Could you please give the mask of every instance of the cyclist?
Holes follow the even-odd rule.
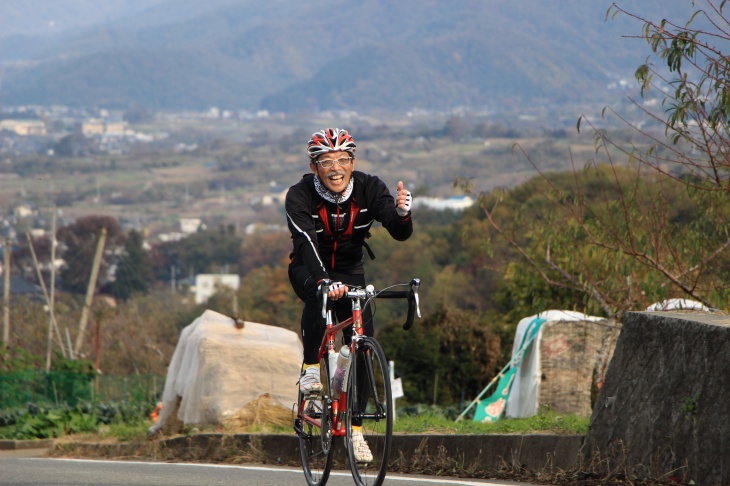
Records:
[[[333,281],[328,289],[328,298],[334,301],[334,309],[338,319],[343,320],[351,315],[350,301],[342,298],[348,290],[348,286],[365,287],[363,263],[365,249],[371,258],[375,257],[365,241],[370,235],[369,231],[374,221],[380,222],[394,239],[402,242],[412,235],[411,207],[412,196],[399,180],[394,199],[384,182],[377,177],[354,170],[356,143],[346,129],[328,128],[313,134],[308,143],[311,173],[305,174],[300,181],[290,188],[286,197],[285,208],[293,245],[288,272],[290,281],[296,294],[304,303],[301,324],[304,358],[299,384],[301,393],[317,395],[322,390],[318,358],[318,352],[324,333],[317,295],[318,288],[324,278]],[[353,441],[357,441],[358,460],[366,462],[373,457],[360,431],[353,427]],[[370,311],[367,307],[363,313],[363,324],[366,335],[373,336],[373,325]],[[345,344],[349,344],[352,329],[345,329]]]

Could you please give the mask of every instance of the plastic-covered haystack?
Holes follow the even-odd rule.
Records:
[[[562,413],[590,414],[591,406],[590,400],[591,384],[595,367],[602,353],[612,354],[615,338],[609,350],[602,350],[605,334],[619,331],[605,319],[569,310],[549,310],[521,320],[518,324],[513,349],[513,358],[522,352],[522,357],[518,363],[505,408],[505,416],[512,418],[522,418],[536,415],[541,404],[551,401],[554,409]],[[535,344],[522,349],[523,338],[537,318],[541,318],[535,338]]]
[[[183,329],[169,367],[162,399],[163,407],[157,422],[149,429],[150,434],[158,432],[176,409],[178,419],[185,425],[222,424],[239,413],[242,409],[262,395],[266,395],[266,402],[290,409],[297,399],[297,381],[301,367],[303,351],[298,335],[286,329],[247,321],[242,329],[237,328],[233,319],[208,309],[201,316]]]
[[[647,307],[646,311],[656,312],[657,311],[684,310],[693,310],[710,311],[710,309],[703,304],[699,302],[687,299],[672,298],[664,301],[652,304],[651,306]]]

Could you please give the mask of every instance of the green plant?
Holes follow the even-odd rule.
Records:
[[[457,434],[525,434],[540,432],[548,432],[558,434],[587,434],[590,417],[585,417],[573,415],[559,414],[544,407],[536,416],[519,419],[503,419],[493,423],[474,422],[470,420],[455,422],[449,410],[436,407],[420,406],[399,408],[397,412],[397,419],[394,424],[394,431],[402,433]]]
[[[110,434],[123,440],[127,440],[139,436],[142,430],[148,428],[147,418],[153,407],[150,403],[140,403],[131,405],[114,403],[107,404],[103,403],[92,404],[88,402],[80,402],[74,406],[48,406],[42,409],[33,403],[28,403],[25,409],[11,409],[0,412],[0,438],[15,439],[30,439],[53,438],[71,434],[97,432],[103,425]]]
[[[686,415],[696,415],[698,407],[698,402],[700,397],[700,393],[698,392],[691,397],[686,397],[681,407],[681,412]]]
[[[94,431],[97,423],[96,418],[93,414],[88,414],[78,407],[41,410],[29,404],[27,411],[21,415],[15,415],[13,423],[0,429],[0,436],[11,439],[31,439],[54,438],[69,434]]]

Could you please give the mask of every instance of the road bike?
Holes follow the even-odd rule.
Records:
[[[320,372],[323,389],[317,396],[305,395],[300,392],[294,419],[294,429],[298,436],[303,470],[308,484],[312,486],[324,486],[328,480],[333,463],[334,445],[339,438],[344,438],[347,454],[347,460],[355,483],[359,486],[380,486],[385,478],[390,451],[394,415],[392,393],[388,363],[380,345],[374,338],[365,336],[362,321],[362,309],[376,298],[406,299],[408,303],[407,317],[402,329],[408,330],[411,326],[415,315],[421,318],[418,293],[421,279],[414,279],[408,284],[398,284],[376,292],[372,284],[363,289],[351,288],[346,295],[352,302],[352,316],[341,322],[334,322],[334,313],[328,300],[326,290],[330,283],[326,280],[322,282],[318,295],[322,304],[322,315],[325,320],[326,330],[319,351]],[[343,376],[341,389],[334,389],[332,384],[338,353],[335,349],[335,336],[350,325],[353,331],[349,349],[349,360]],[[353,426],[361,423],[364,437],[373,455],[373,460],[369,462],[358,462],[355,458],[355,449],[352,439]],[[390,290],[400,286],[407,286],[408,290]]]

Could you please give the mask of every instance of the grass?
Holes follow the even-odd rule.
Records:
[[[102,438],[114,438],[122,442],[131,441],[147,437],[148,427],[152,424],[146,420],[135,424],[113,423],[105,427],[100,427],[99,434]]]
[[[469,418],[457,422],[439,409],[429,408],[412,414],[406,413],[400,408],[394,424],[394,434],[460,434],[464,435],[489,434],[587,434],[590,417],[554,413],[551,409],[543,409],[536,416],[519,419],[504,418],[494,423],[475,422]],[[147,429],[151,424],[148,420],[134,425],[114,424],[100,428],[99,434],[101,438],[115,438],[120,441],[129,441],[147,437]],[[235,431],[235,433],[264,434],[289,434],[294,433],[290,425],[256,423],[244,429]],[[184,427],[184,435],[230,432],[221,427],[210,425],[201,428],[188,426]]]
[[[428,434],[439,435],[458,434],[463,435],[488,434],[586,434],[588,430],[589,417],[558,414],[548,408],[542,408],[537,416],[521,419],[509,419],[505,418],[493,423],[475,422],[469,418],[456,422],[454,410],[421,405],[409,407],[399,407],[394,425],[394,432],[398,434]],[[94,432],[87,427],[84,432],[76,427],[66,432],[72,436],[81,431],[85,439],[93,438],[100,441],[128,442],[147,438],[148,429],[152,424],[146,416],[139,415],[137,418],[129,417],[125,420],[111,420],[104,424],[99,424]],[[187,435],[220,433],[229,434],[294,434],[290,419],[273,421],[259,410],[258,420],[250,421],[250,425],[232,424],[182,427],[182,434]],[[16,426],[0,427],[0,437],[12,433]],[[61,433],[54,433],[53,436],[65,435],[60,428]]]
[[[470,419],[464,419],[458,422],[437,411],[420,413],[416,415],[398,415],[394,424],[394,432],[399,433],[426,434],[528,434],[539,433],[564,434],[587,434],[590,417],[581,417],[574,415],[562,415],[549,410],[543,410],[537,415],[529,418],[515,419],[504,418],[496,422],[490,423],[475,422]]]
[[[557,414],[549,409],[542,410],[538,415],[529,418],[515,419],[504,418],[494,423],[483,423],[465,419],[457,422],[437,409],[431,409],[415,414],[407,414],[400,410],[394,423],[394,434],[431,434],[435,435],[452,434],[470,435],[485,434],[587,434],[590,417]],[[149,421],[136,425],[113,425],[99,431],[102,437],[116,438],[122,442],[146,437]],[[257,423],[235,433],[266,434],[288,434],[293,433],[291,425],[262,424]],[[202,428],[185,427],[185,435],[201,433],[216,433],[225,432],[219,427],[211,425]]]

